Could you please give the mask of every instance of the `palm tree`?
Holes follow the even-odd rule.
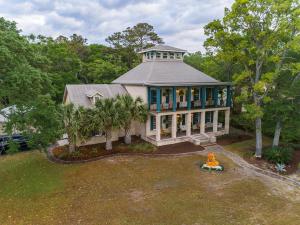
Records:
[[[131,131],[132,123],[133,121],[146,122],[147,118],[147,114],[148,112],[147,107],[143,104],[143,100],[139,97],[135,99],[131,96],[127,94],[126,95],[118,96],[117,99],[119,103],[122,118],[121,122],[125,132],[125,139],[124,139],[126,144],[130,144],[131,142]]]
[[[98,126],[99,130],[103,130],[105,132],[106,142],[106,150],[112,150],[112,134],[113,130],[119,128],[121,123],[120,110],[119,104],[116,100],[115,98],[109,98],[105,99],[102,99],[96,102],[94,112],[94,119],[93,123],[97,126]]]
[[[85,141],[89,135],[89,127],[87,126],[86,117],[87,111],[83,107],[79,107],[77,108],[72,104],[68,104],[63,106],[63,119],[65,127],[65,130],[68,136],[69,146],[69,151],[70,153],[74,152],[77,146],[77,142],[80,140],[81,142],[85,142]]]

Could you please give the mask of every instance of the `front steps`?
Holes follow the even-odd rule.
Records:
[[[195,134],[191,136],[186,136],[178,137],[174,139],[173,138],[161,139],[160,141],[156,141],[155,138],[156,137],[142,137],[145,141],[149,142],[156,146],[160,146],[174,144],[185,142],[190,142],[196,145],[207,146],[214,144],[216,142],[216,138],[214,135],[204,133],[206,134]]]
[[[210,136],[206,134],[198,134],[191,136],[189,139],[189,141],[196,145],[206,145],[210,143],[215,143],[216,141],[216,137],[214,136]]]

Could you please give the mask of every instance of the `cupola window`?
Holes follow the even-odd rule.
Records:
[[[159,52],[156,53],[156,58],[159,59],[161,58],[161,53]]]

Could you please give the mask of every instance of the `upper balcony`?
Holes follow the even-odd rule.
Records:
[[[166,111],[175,111],[184,110],[201,109],[223,107],[231,107],[231,90],[230,86],[202,86],[200,87],[148,87],[148,105],[150,110],[159,112]]]

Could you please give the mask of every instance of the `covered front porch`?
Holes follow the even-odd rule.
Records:
[[[187,141],[191,141],[195,143],[200,143],[200,138],[203,142],[206,138],[208,142],[215,142],[215,136],[226,134],[229,132],[229,122],[230,108],[225,108],[212,109],[200,110],[193,110],[178,112],[152,113],[149,117],[147,122],[146,139],[152,143],[158,146],[177,143]]]

